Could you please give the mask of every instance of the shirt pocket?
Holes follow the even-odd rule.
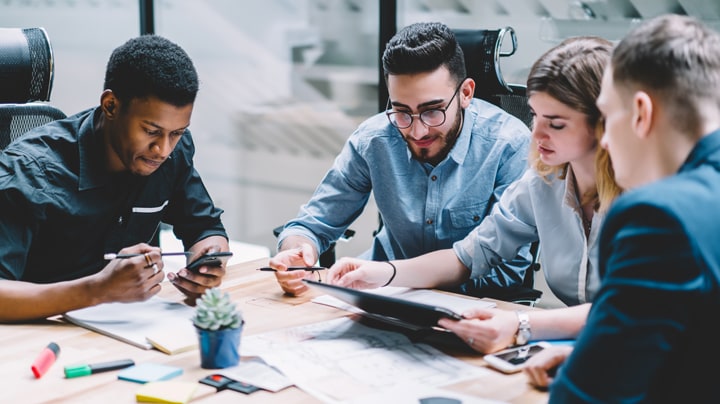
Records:
[[[157,231],[163,216],[163,211],[169,202],[167,200],[160,205],[156,206],[138,206],[132,207],[130,215],[125,231],[126,245],[133,245],[142,242],[149,243]]]
[[[456,207],[448,210],[451,224],[452,224],[453,228],[466,228],[470,227],[473,228],[480,224],[486,213],[487,202],[483,203],[477,203],[460,207]]]

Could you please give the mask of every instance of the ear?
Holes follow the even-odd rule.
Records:
[[[632,128],[636,135],[641,138],[648,138],[653,127],[653,114],[655,106],[652,99],[649,94],[643,91],[638,91],[633,95],[632,106]]]
[[[466,78],[461,87],[459,92],[459,96],[461,99],[461,106],[463,109],[468,108],[471,102],[474,95],[475,87],[475,81],[471,78]]]
[[[120,102],[111,90],[104,90],[101,96],[100,106],[104,114],[107,119],[113,119],[116,117],[120,107]]]

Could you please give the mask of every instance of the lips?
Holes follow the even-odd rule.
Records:
[[[548,154],[553,152],[554,151],[550,149],[542,146],[540,145],[538,145],[537,148],[539,153],[542,154]]]
[[[163,162],[163,160],[158,161],[152,160],[145,158],[143,158],[143,161],[149,165],[153,166],[154,167],[159,167]]]
[[[413,143],[417,146],[421,148],[426,148],[430,146],[431,146],[433,142],[434,144],[435,138],[429,138],[425,139],[426,138],[418,140],[413,140]]]

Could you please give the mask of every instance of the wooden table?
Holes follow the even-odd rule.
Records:
[[[64,379],[63,367],[67,365],[81,363],[97,363],[126,358],[134,359],[136,363],[151,362],[183,367],[183,374],[172,380],[185,381],[197,381],[214,371],[200,368],[200,359],[197,349],[170,356],[155,350],[144,350],[88,330],[52,318],[44,321],[21,324],[0,324],[0,403],[39,403],[43,402],[62,403],[134,403],[139,384],[117,379],[117,370],[84,377]],[[283,294],[272,273],[255,271],[258,267],[266,265],[268,258],[230,266],[222,287],[230,293],[242,311],[246,322],[242,335],[248,335],[348,316],[348,312],[310,302],[316,294],[311,292],[299,297],[290,297]],[[450,389],[480,397],[516,403],[547,403],[547,394],[529,386],[525,374],[519,373],[509,376],[493,370],[488,376],[452,385]],[[233,391],[215,393],[215,389],[200,384],[192,402],[213,403],[235,402],[262,403],[317,403],[317,399],[297,388],[293,387],[274,393],[259,391],[247,396]],[[35,379],[29,367],[39,352],[52,341],[57,343],[62,350],[56,362],[41,379]],[[463,350],[440,347],[443,351],[460,359],[479,366],[486,366],[480,355]],[[163,284],[162,297],[177,301],[182,301],[182,296],[171,284]],[[497,301],[499,308],[513,308],[517,305]]]

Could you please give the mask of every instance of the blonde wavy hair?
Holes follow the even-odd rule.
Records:
[[[527,90],[529,95],[538,92],[544,92],[571,108],[584,114],[589,128],[594,128],[597,142],[596,161],[596,187],[595,191],[581,197],[581,204],[594,201],[595,211],[605,211],[611,203],[622,191],[615,181],[609,153],[598,145],[603,132],[603,123],[596,102],[599,93],[604,70],[610,60],[613,44],[603,38],[590,36],[568,38],[542,55],[532,66],[527,81]],[[531,147],[528,159],[530,166],[547,181],[552,175],[564,180],[570,163],[553,166],[543,164],[536,147]]]

